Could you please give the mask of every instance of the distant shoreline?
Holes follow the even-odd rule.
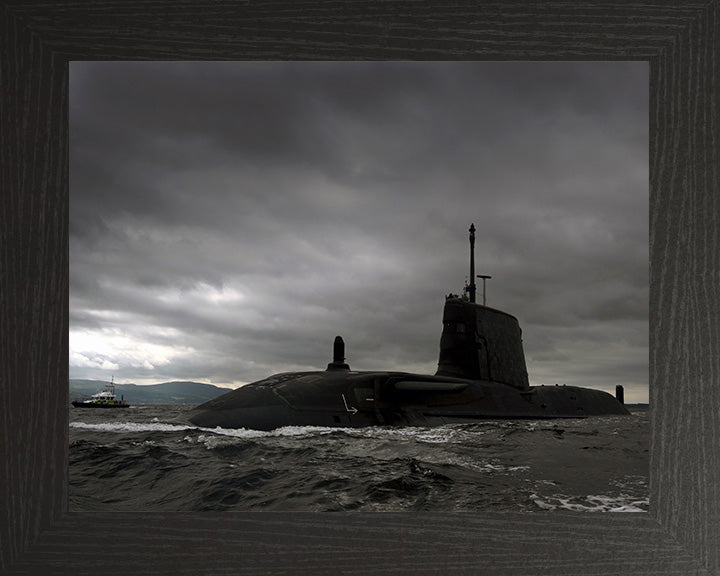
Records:
[[[187,381],[175,381],[148,385],[126,384],[114,384],[116,396],[121,397],[131,405],[194,404],[201,404],[232,390],[209,384]],[[70,400],[81,397],[87,397],[97,392],[111,382],[94,380],[69,379],[69,386]]]

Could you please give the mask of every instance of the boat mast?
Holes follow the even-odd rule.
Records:
[[[473,222],[469,230],[470,234],[469,238],[470,244],[470,284],[467,288],[469,295],[470,302],[475,304],[476,300],[475,296],[476,292],[474,258],[475,227]],[[477,275],[477,278],[482,278],[483,282],[483,306],[486,306],[486,280],[492,277],[488,275]]]

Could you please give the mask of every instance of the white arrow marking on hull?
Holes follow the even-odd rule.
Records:
[[[348,407],[344,394],[341,394],[344,404],[346,411],[351,413],[354,414],[358,412],[358,410],[356,408],[352,407]]]

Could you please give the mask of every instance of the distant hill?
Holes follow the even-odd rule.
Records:
[[[115,392],[118,397],[122,397],[130,404],[201,404],[231,390],[227,388],[222,388],[208,384],[186,381],[175,381],[152,385],[115,384]],[[93,380],[70,379],[69,384],[69,391],[71,400],[81,396],[89,396],[99,391],[110,382]]]

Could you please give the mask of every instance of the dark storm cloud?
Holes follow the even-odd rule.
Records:
[[[519,316],[528,346],[562,357],[563,342],[582,341],[620,356],[608,363],[627,369],[629,349],[634,357],[626,377],[640,388],[647,382],[647,93],[647,65],[640,63],[139,63],[96,63],[71,65],[71,334],[79,335],[70,346],[82,351],[70,373],[99,375],[102,362],[127,379],[196,378],[228,383],[257,379],[279,369],[323,367],[334,334],[345,334],[354,368],[435,369],[443,293],[461,290],[467,266],[467,226],[476,223],[478,272],[494,275],[488,286],[491,304]],[[93,337],[112,341],[126,352],[124,357],[91,350]],[[571,364],[553,366],[587,378],[589,368],[572,348]],[[609,339],[633,344],[615,349]],[[126,372],[121,358],[138,366]],[[144,354],[155,361],[129,361]]]
[[[560,72],[554,64],[379,63],[245,63],[240,72],[236,63],[179,63],[85,63],[71,78],[78,95],[72,106],[72,140],[75,156],[84,165],[77,177],[106,185],[103,200],[121,202],[122,209],[165,214],[177,203],[173,197],[147,195],[147,186],[169,170],[209,168],[223,164],[254,171],[280,166],[286,171],[314,171],[344,182],[357,182],[376,175],[393,175],[401,181],[419,170],[418,159],[429,160],[424,170],[446,172],[472,157],[480,169],[520,168],[524,156],[534,158],[553,149],[538,149],[544,138],[563,138],[567,123],[582,118],[590,131],[608,131],[605,116],[612,111],[615,148],[638,129],[636,102],[628,102],[616,82],[642,89],[643,76],[625,64],[568,64]],[[135,185],[119,196],[111,189],[122,183],[116,171],[119,165]],[[624,66],[628,71],[609,83],[602,71]],[[572,132],[562,152],[582,145]],[[112,167],[100,160],[107,153],[113,155]],[[498,149],[513,153],[508,157],[488,153]],[[91,187],[79,186],[78,196]],[[599,160],[610,151],[597,151]],[[465,173],[457,178],[474,177]]]

